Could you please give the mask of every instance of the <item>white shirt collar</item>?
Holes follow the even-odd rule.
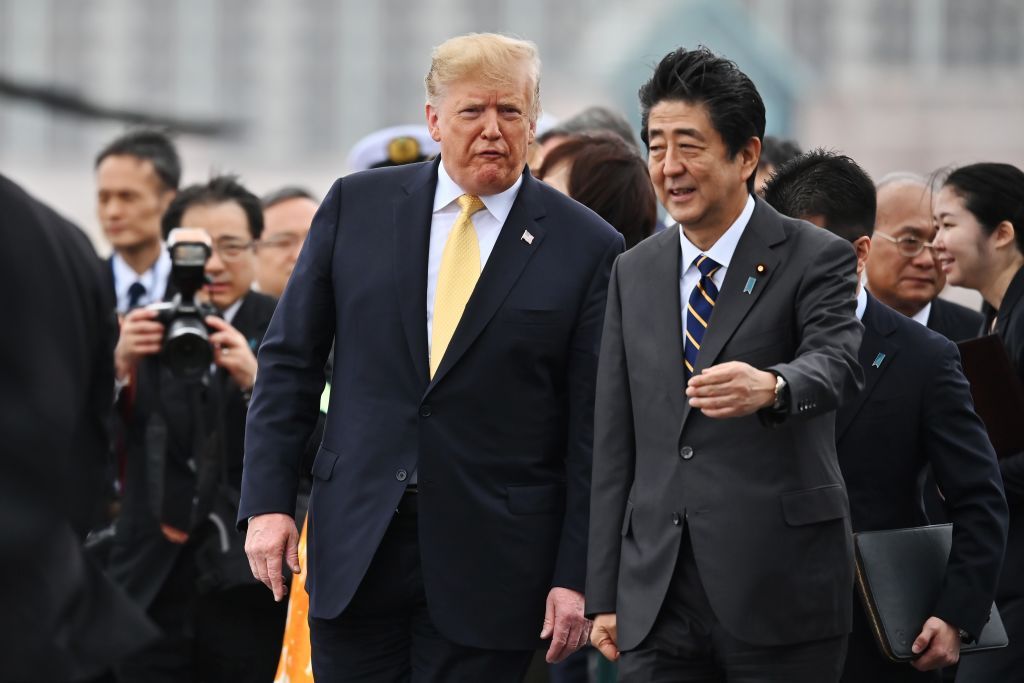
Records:
[[[479,196],[488,212],[503,226],[509,214],[523,180],[521,173],[515,183],[503,192],[493,195]],[[434,200],[433,211],[435,213],[448,207],[456,201],[461,195],[466,194],[448,174],[442,160],[438,165],[438,177]]]
[[[858,289],[857,297],[856,314],[857,319],[862,321],[866,310],[867,302],[867,290],[862,284]]]
[[[927,326],[932,306],[932,302],[930,300],[922,309],[912,316],[912,319],[921,324]]]
[[[682,260],[684,272],[692,266],[694,260],[703,254],[719,264],[722,269],[727,269],[743,233],[753,213],[756,203],[752,196],[748,194],[747,201],[741,213],[732,224],[708,250],[702,250],[695,245],[686,237],[681,223],[678,227],[682,252]]]
[[[140,301],[141,306],[163,301],[172,264],[169,252],[165,244],[161,243],[160,255],[155,263],[146,271],[141,274],[135,272],[126,262],[121,255],[115,252],[111,260],[118,310],[122,312],[126,312],[129,295],[129,289],[136,281],[145,287],[145,293]]]
[[[233,324],[233,320],[245,299],[245,295],[236,301],[221,313],[223,319],[230,324]]]

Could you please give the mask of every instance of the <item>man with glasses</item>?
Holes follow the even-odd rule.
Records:
[[[858,355],[866,381],[860,394],[837,410],[835,435],[840,466],[848,491],[853,532],[915,527],[928,523],[921,497],[921,478],[928,467],[945,494],[945,509],[955,529],[943,588],[919,634],[908,633],[919,656],[912,664],[887,662],[876,645],[864,610],[856,605],[842,681],[879,683],[939,681],[938,668],[956,664],[961,643],[975,639],[985,623],[994,595],[1006,542],[1007,510],[995,456],[973,404],[954,343],[890,310],[858,286],[856,312],[865,329]],[[868,175],[849,157],[815,149],[782,165],[765,186],[765,200],[779,211],[813,223],[850,241],[856,251],[858,277],[878,244],[892,244],[871,239],[875,215],[875,189]],[[922,250],[923,241],[912,233],[897,237],[900,250]]]
[[[866,270],[868,291],[883,303],[954,341],[977,337],[983,321],[980,313],[937,297],[945,285],[945,275],[935,264],[930,243],[935,231],[931,208],[931,193],[927,179],[911,173],[899,172],[884,176],[876,186],[877,212],[874,234],[878,239],[874,240]]]
[[[272,680],[284,626],[285,612],[250,574],[239,537],[231,527],[236,513],[242,466],[242,446],[248,399],[257,373],[256,352],[276,307],[276,299],[250,290],[256,273],[255,245],[264,227],[260,200],[229,175],[181,190],[161,219],[165,239],[174,227],[200,228],[212,248],[205,269],[207,283],[199,295],[219,313],[206,317],[213,364],[198,384],[175,377],[159,358],[165,329],[151,308],[138,308],[127,314],[114,358],[121,381],[134,383],[135,400],[124,437],[128,448],[125,494],[111,558],[111,574],[148,612],[166,635],[158,644],[127,662],[119,673],[122,681],[203,680]]]
[[[264,216],[264,229],[256,250],[256,278],[260,291],[275,297],[281,296],[294,267],[319,204],[308,191],[300,187],[286,186],[265,195],[262,200]]]

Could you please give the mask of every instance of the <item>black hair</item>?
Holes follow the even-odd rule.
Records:
[[[591,106],[552,127],[537,137],[537,142],[541,144],[556,136],[568,136],[581,133],[596,132],[606,132],[614,134],[634,148],[638,149],[632,128],[626,118],[616,111],[602,106]]]
[[[207,183],[188,186],[179,192],[170,204],[161,221],[162,232],[165,240],[173,228],[181,227],[181,219],[188,208],[197,205],[214,205],[229,202],[236,202],[246,214],[250,235],[254,240],[259,239],[263,229],[263,215],[260,199],[244,187],[234,175],[213,176]]]
[[[262,207],[265,210],[277,204],[293,199],[308,199],[315,202],[317,201],[313,194],[304,187],[296,186],[292,185],[279,188],[265,194],[261,199]]]
[[[648,129],[650,110],[662,101],[681,101],[692,104],[704,104],[713,125],[722,138],[732,159],[752,137],[763,139],[765,128],[765,109],[763,101],[754,84],[733,61],[716,55],[703,45],[694,50],[679,48],[665,56],[656,67],[651,79],[639,89],[641,112],[641,140],[649,147]],[[755,173],[748,180],[748,189],[753,193]]]
[[[764,136],[759,163],[759,167],[772,166],[777,167],[794,158],[800,155],[802,151],[798,144],[793,140],[785,139],[770,135]]]
[[[148,161],[152,164],[158,178],[166,190],[178,190],[181,177],[181,163],[177,150],[168,134],[158,129],[137,129],[126,133],[107,144],[98,154],[95,160],[94,169],[99,167],[102,161],[108,157],[125,155]]]
[[[822,227],[851,242],[861,237],[871,235],[874,227],[877,201],[875,187],[869,175],[850,157],[819,148],[798,156],[778,167],[764,187],[764,200],[782,214],[799,218],[821,216],[827,224]]]
[[[545,157],[536,175],[540,179],[562,163],[571,163],[568,179],[569,196],[594,211],[623,235],[626,247],[630,248],[652,234],[657,221],[657,200],[646,163],[635,149],[612,132],[572,135],[551,150]]]
[[[943,187],[950,187],[963,198],[966,209],[977,219],[986,234],[992,234],[1001,222],[1008,221],[1013,225],[1017,249],[1024,254],[1024,172],[1010,164],[989,162],[963,166],[952,171],[944,181]]]

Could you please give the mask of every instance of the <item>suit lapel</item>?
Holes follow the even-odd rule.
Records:
[[[658,355],[655,366],[666,375],[670,389],[668,398],[671,415],[680,421],[688,407],[685,392],[684,357],[680,294],[681,256],[678,226],[665,230],[655,238],[659,243],[649,267],[651,281],[654,285],[649,301],[652,311],[650,332],[653,341],[652,345]]]
[[[868,294],[867,304],[863,318],[864,333],[858,355],[858,359],[865,374],[865,386],[852,402],[842,405],[837,412],[836,441],[839,442],[878,384],[880,379],[890,366],[899,349],[895,339],[891,338],[896,330],[895,322],[886,318],[880,308],[881,304]]]
[[[531,257],[541,247],[546,230],[536,221],[544,215],[544,210],[536,195],[536,184],[529,172],[525,172],[520,190],[477,283],[436,373],[428,388],[427,393],[438,383],[466,352],[493,316],[519,277]],[[528,231],[534,236],[530,244],[521,239],[524,231]]]
[[[697,357],[694,375],[715,363],[723,348],[736,331],[747,314],[767,289],[770,281],[779,263],[779,257],[771,247],[785,239],[785,234],[773,210],[758,199],[757,205],[738,243],[729,265]],[[683,412],[683,424],[691,411],[687,400]],[[681,325],[676,334],[682,336]]]
[[[410,355],[418,378],[425,383],[429,377],[428,351],[426,328],[427,265],[433,204],[439,159],[430,164],[424,164],[403,188],[405,195],[395,202],[393,215],[394,257],[394,269],[400,313]]]

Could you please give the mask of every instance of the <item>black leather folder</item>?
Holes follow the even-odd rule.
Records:
[[[994,334],[958,343],[963,371],[969,382],[975,409],[984,423],[993,447],[1000,458],[1024,451],[1024,423],[1020,420],[1024,412],[1024,391],[1000,337]]]
[[[908,662],[916,657],[911,648],[925,621],[931,616],[941,590],[952,541],[952,524],[944,524],[886,531],[862,532],[854,534],[857,588],[877,643],[885,657],[894,662]],[[996,606],[992,604],[988,621],[973,643],[961,645],[961,655],[1007,647],[1008,638]]]

